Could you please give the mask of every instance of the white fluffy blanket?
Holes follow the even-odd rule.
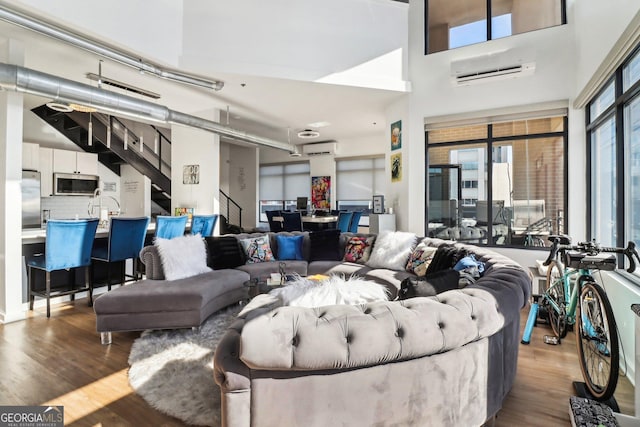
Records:
[[[357,277],[351,277],[347,279],[341,276],[333,275],[326,280],[316,281],[309,280],[302,277],[282,288],[273,289],[270,294],[280,299],[284,305],[306,307],[316,307],[341,304],[354,305],[375,301],[384,301],[388,300],[389,293],[385,286]]]

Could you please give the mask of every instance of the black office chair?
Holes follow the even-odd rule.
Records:
[[[283,226],[284,230],[289,232],[294,231],[303,231],[302,217],[299,212],[282,212],[283,222]]]
[[[265,212],[269,224],[269,228],[271,232],[277,232],[284,231],[283,225],[281,221],[275,221],[273,218],[277,216],[282,216],[282,212],[279,210],[271,210]]]

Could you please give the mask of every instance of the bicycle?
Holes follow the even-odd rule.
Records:
[[[629,261],[628,272],[632,273],[635,269],[634,255],[640,263],[640,259],[634,242],[629,242],[626,248],[617,248],[601,247],[595,242],[582,242],[572,246],[570,237],[563,235],[548,236],[552,244],[548,257],[544,264],[547,268],[547,289],[540,297],[537,304],[533,304],[525,330],[525,335],[522,342],[527,344],[537,315],[538,306],[547,311],[550,324],[558,343],[565,337],[569,326],[577,325],[576,338],[581,368],[587,389],[596,400],[604,401],[610,399],[617,387],[619,359],[618,337],[615,320],[610,303],[603,288],[599,285],[591,274],[591,270],[614,270],[618,267],[616,254],[624,254]]]

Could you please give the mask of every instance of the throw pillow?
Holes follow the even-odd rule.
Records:
[[[352,236],[347,242],[345,249],[344,261],[364,264],[368,261],[375,238],[376,237]]]
[[[175,280],[190,277],[207,272],[212,270],[207,265],[207,254],[204,240],[198,235],[186,235],[171,239],[156,238],[154,244],[157,248],[162,264],[164,275],[166,280]]]
[[[215,270],[224,269],[229,269],[237,267],[244,264],[244,259],[237,239],[232,236],[221,236],[219,237],[206,237],[205,241],[207,245],[207,254],[208,256],[207,265]]]
[[[246,257],[246,264],[265,262],[275,260],[271,250],[268,236],[262,236],[258,237],[239,240],[244,250]]]
[[[304,235],[291,236],[281,235],[276,235],[276,239],[278,255],[278,260],[303,260],[303,243]]]
[[[310,243],[310,261],[317,261],[321,260],[336,261],[340,261],[340,254],[339,250],[340,244],[339,240],[340,238],[340,229],[330,229],[328,230],[322,230],[309,233]]]
[[[460,275],[458,271],[452,269],[448,269],[432,273],[420,278],[407,278],[402,281],[400,289],[398,293],[398,299],[402,300],[415,297],[427,297],[436,295],[442,292],[459,288],[459,283]]]
[[[378,235],[370,257],[366,264],[370,267],[375,268],[382,268],[394,270],[402,270],[406,267],[407,260],[412,251],[416,241],[416,237],[415,233],[397,231],[393,232],[385,231]]]
[[[419,276],[424,276],[428,267],[432,261],[437,250],[437,247],[428,246],[425,242],[420,242],[414,249],[409,257],[406,267],[406,270]]]

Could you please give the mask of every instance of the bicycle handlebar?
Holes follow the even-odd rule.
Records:
[[[635,257],[640,264],[640,256],[633,241],[629,241],[626,248],[606,247],[600,247],[596,242],[580,242],[576,245],[560,245],[560,241],[557,237],[552,240],[552,244],[548,257],[543,264],[544,266],[548,266],[552,260],[556,259],[558,252],[564,252],[568,250],[574,250],[592,255],[595,255],[601,252],[624,254],[629,261],[629,267],[625,270],[630,273],[634,272],[636,267],[636,263],[633,257]]]

